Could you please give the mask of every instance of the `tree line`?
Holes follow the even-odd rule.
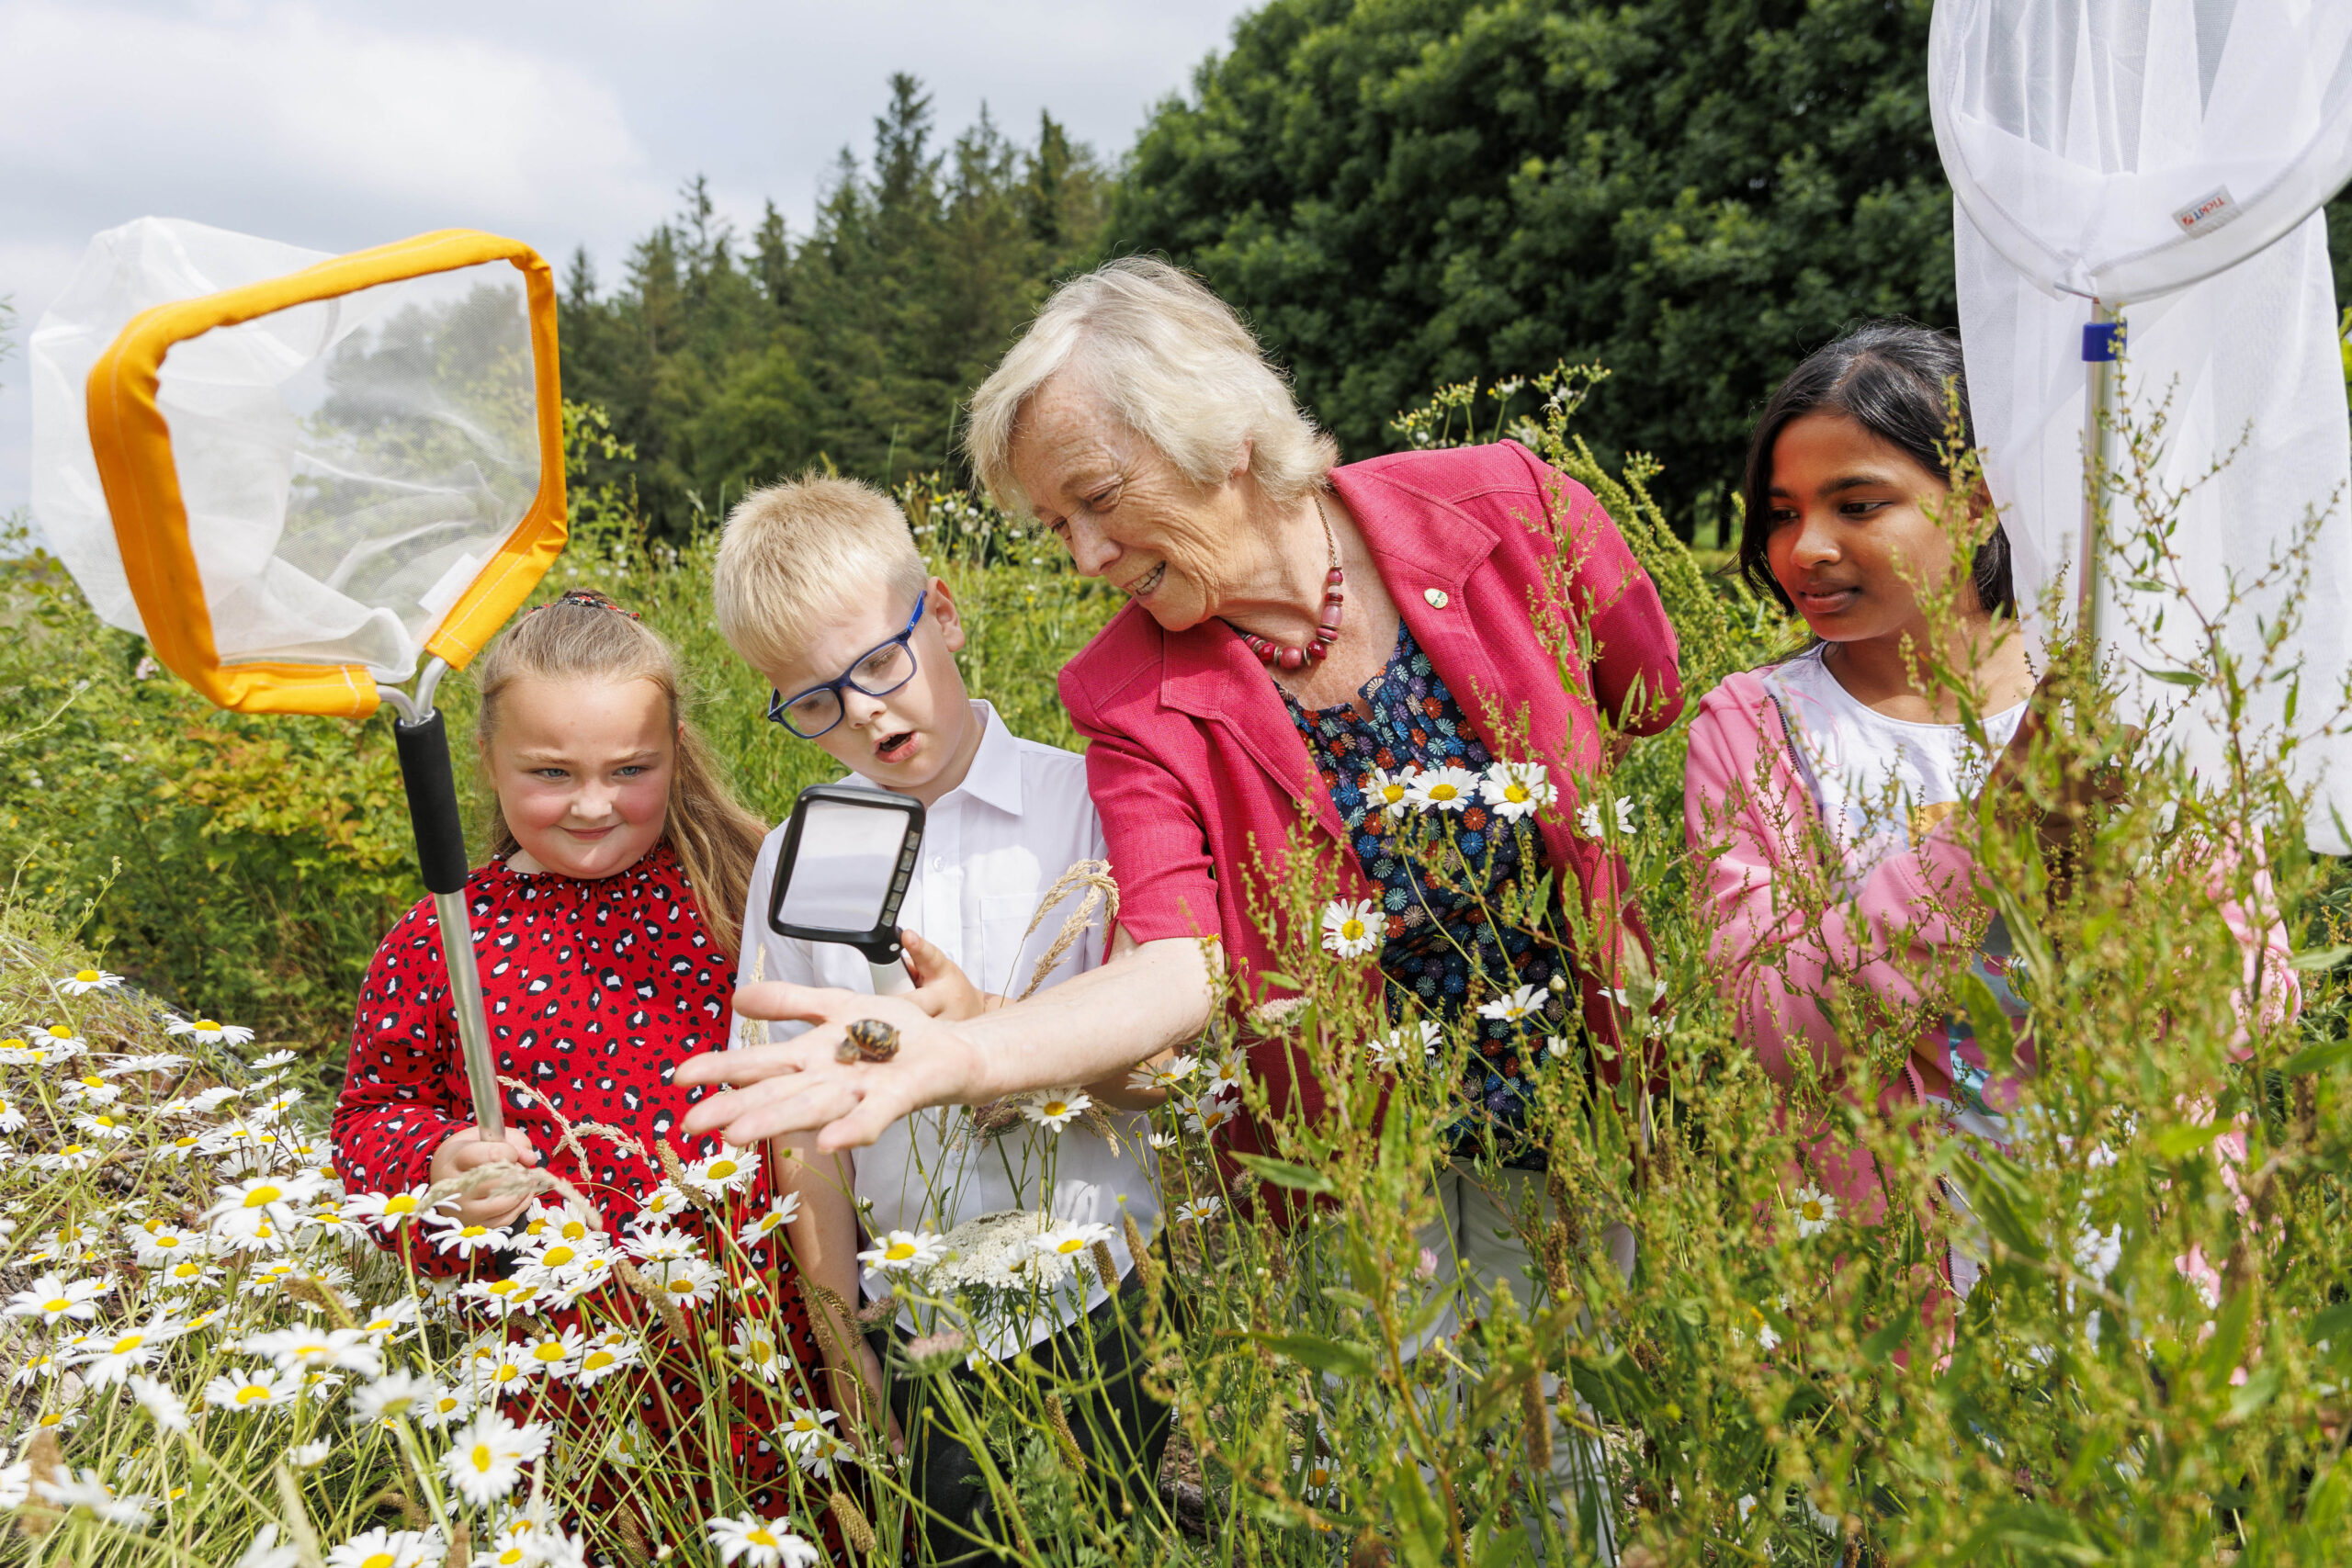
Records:
[[[1655,455],[1657,493],[1680,532],[1724,519],[1753,413],[1787,367],[1857,318],[1888,314],[1956,326],[1950,195],[1935,150],[1925,85],[1929,0],[1267,0],[1148,120],[1114,169],[1045,115],[1033,142],[1015,142],[986,117],[940,147],[928,96],[912,77],[895,76],[866,160],[847,152],[806,237],[793,237],[773,205],[748,238],[717,220],[697,180],[682,214],[640,242],[609,295],[580,257],[567,284],[563,327],[567,389],[608,410],[654,525],[680,531],[752,484],[820,462],[876,479],[953,466],[956,410],[1056,278],[1116,254],[1156,253],[1193,269],[1249,315],[1349,457],[1393,447],[1392,419],[1438,385],[1594,361],[1611,370],[1579,419],[1598,451]],[[2352,204],[2338,199],[2330,226],[2346,235]]]

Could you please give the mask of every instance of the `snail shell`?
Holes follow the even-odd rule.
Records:
[[[895,1025],[879,1020],[865,1019],[855,1021],[847,1026],[844,1044],[837,1050],[837,1056],[843,1061],[861,1059],[875,1062],[888,1062],[895,1056],[899,1047],[899,1032]]]

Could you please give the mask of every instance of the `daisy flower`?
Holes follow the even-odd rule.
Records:
[[[85,968],[73,975],[54,982],[60,990],[70,996],[79,997],[93,991],[111,988],[123,983],[121,976],[98,968]]]
[[[708,1303],[717,1298],[724,1278],[718,1267],[702,1258],[689,1258],[664,1265],[659,1284],[664,1297],[681,1309],[694,1309]]]
[[[420,1185],[400,1193],[363,1193],[349,1195],[342,1201],[341,1210],[345,1218],[370,1222],[388,1234],[426,1212],[424,1206],[428,1187]]]
[[[110,1082],[105,1077],[94,1072],[83,1076],[63,1086],[61,1098],[66,1104],[105,1107],[121,1097],[123,1087]]]
[[[394,1530],[379,1527],[357,1534],[328,1551],[323,1560],[326,1568],[440,1568],[447,1550],[437,1530]]]
[[[785,1527],[783,1519],[768,1520],[749,1513],[741,1516],[714,1517],[706,1522],[708,1533],[725,1565],[741,1562],[748,1568],[810,1568],[823,1560],[819,1549]]]
[[[434,1405],[445,1391],[432,1380],[404,1371],[396,1371],[379,1378],[354,1393],[349,1403],[355,1416],[363,1424],[388,1421],[419,1414]]]
[[[1353,959],[1371,953],[1382,944],[1382,928],[1375,919],[1375,907],[1371,900],[1334,901],[1326,905],[1321,917],[1323,948],[1343,958]]]
[[[380,1374],[383,1361],[370,1337],[359,1328],[318,1329],[298,1327],[248,1335],[241,1347],[248,1354],[269,1357],[279,1370],[346,1370],[372,1378]]]
[[[107,1077],[172,1071],[187,1065],[189,1058],[171,1053],[152,1053],[117,1057],[102,1070]]]
[[[1188,1117],[1189,1125],[1198,1134],[1207,1136],[1235,1117],[1238,1109],[1238,1100],[1221,1095],[1211,1095],[1194,1101]]]
[[[746,1320],[739,1319],[734,1327],[729,1354],[746,1370],[770,1384],[780,1384],[784,1372],[792,1365],[789,1359],[784,1355],[778,1343],[764,1325],[756,1325]]]
[[[1059,1131],[1091,1105],[1091,1097],[1078,1088],[1036,1090],[1022,1098],[1019,1104],[1022,1114],[1033,1123]]]
[[[873,1247],[856,1256],[859,1262],[883,1273],[911,1273],[927,1269],[936,1264],[944,1254],[941,1236],[932,1233],[892,1230]]]
[[[62,1145],[54,1152],[39,1157],[35,1162],[41,1169],[58,1171],[76,1171],[87,1168],[106,1156],[107,1150],[96,1144],[74,1142]]]
[[[220,1278],[221,1270],[207,1263],[203,1258],[191,1256],[163,1264],[156,1276],[159,1287],[180,1292],[192,1291],[215,1282]]]
[[[1108,1225],[1097,1223],[1082,1224],[1067,1223],[1048,1229],[1033,1240],[1032,1246],[1041,1255],[1067,1259],[1073,1258],[1098,1242],[1106,1244],[1113,1240],[1114,1232]]]
[[[692,1237],[668,1225],[646,1226],[626,1244],[627,1249],[641,1260],[650,1263],[663,1263],[693,1259],[700,1256],[700,1248]]]
[[[760,1160],[756,1152],[745,1150],[723,1142],[719,1150],[684,1168],[684,1179],[687,1186],[707,1196],[718,1196],[740,1190],[757,1177]]]
[[[298,1372],[258,1368],[233,1369],[210,1380],[205,1387],[205,1402],[213,1407],[232,1411],[286,1410],[297,1402],[304,1382]]]
[[[93,1349],[75,1359],[75,1365],[85,1381],[96,1387],[108,1387],[151,1368],[165,1345],[180,1333],[180,1325],[166,1314],[102,1339]]]
[[[1600,804],[1596,802],[1587,804],[1579,810],[1577,820],[1578,831],[1589,839],[1599,840],[1605,836]],[[1636,831],[1634,803],[1630,796],[1618,796],[1614,803],[1615,828],[1621,837],[1633,837]]]
[[[523,1465],[542,1456],[548,1447],[549,1434],[546,1427],[529,1422],[518,1427],[495,1412],[485,1412],[452,1434],[452,1448],[441,1461],[445,1472],[465,1501],[482,1507],[507,1495],[520,1478]]]
[[[1178,1057],[1166,1064],[1155,1066],[1148,1064],[1131,1071],[1127,1080],[1128,1089],[1138,1093],[1168,1093],[1179,1089],[1194,1061],[1193,1057]],[[1179,1062],[1184,1065],[1184,1071],[1177,1071]]]
[[[1224,1208],[1223,1200],[1213,1194],[1178,1205],[1174,1217],[1178,1224],[1204,1223],[1216,1217]]]
[[[297,1058],[297,1053],[282,1049],[266,1054],[249,1065],[254,1073],[263,1073],[292,1064]],[[251,1032],[232,1030],[232,1035],[242,1034],[245,1040],[251,1038]],[[232,1043],[243,1043],[243,1039],[233,1039]]]
[[[1791,1203],[1797,1219],[1797,1227],[1800,1237],[1810,1238],[1826,1230],[1839,1217],[1837,1199],[1808,1184],[1799,1188]]]
[[[322,1183],[309,1176],[261,1176],[217,1188],[216,1201],[204,1213],[213,1235],[234,1238],[257,1236],[265,1225],[278,1231],[298,1224],[303,1217],[300,1205],[317,1194]]]
[[[775,1201],[767,1211],[746,1223],[737,1233],[739,1242],[747,1248],[753,1247],[763,1241],[774,1232],[789,1224],[798,1213],[799,1201],[797,1193],[788,1193]]]
[[[575,1380],[583,1387],[589,1387],[642,1361],[643,1352],[642,1343],[624,1330],[608,1329],[588,1341],[582,1355]]]
[[[57,1479],[31,1481],[32,1494],[63,1510],[85,1509],[103,1522],[136,1529],[145,1528],[159,1500],[132,1495],[119,1496],[103,1483],[95,1469],[83,1469],[77,1477],[71,1470],[62,1469],[55,1472]]]
[[[1363,796],[1369,809],[1377,816],[1401,815],[1413,806],[1419,771],[1411,765],[1395,772],[1380,769],[1374,770],[1362,784]]]
[[[0,1097],[0,1132],[11,1134],[21,1132],[28,1123],[25,1116],[20,1109],[4,1097]]]
[[[286,1451],[285,1458],[290,1468],[297,1472],[305,1472],[318,1467],[327,1460],[333,1451],[333,1444],[326,1438],[318,1438],[294,1447]]]
[[[160,1381],[134,1373],[127,1378],[126,1382],[135,1398],[161,1430],[183,1435],[192,1430],[192,1424],[185,1403],[172,1387]]]
[[[1413,1060],[1422,1060],[1434,1055],[1440,1048],[1442,1031],[1435,1021],[1424,1020],[1405,1024],[1366,1043],[1367,1055],[1374,1065],[1394,1070]]]
[[[1480,780],[1481,795],[1497,816],[1510,821],[1531,818],[1537,810],[1556,802],[1558,791],[1549,781],[1544,764],[1532,761],[1510,762],[1498,761],[1491,764]]]
[[[831,1435],[828,1428],[838,1420],[836,1413],[830,1409],[820,1410],[794,1404],[787,1405],[776,1427],[787,1450],[799,1460],[821,1446],[821,1440]]]
[[[251,1029],[242,1026],[223,1024],[211,1019],[182,1020],[175,1018],[166,1026],[166,1033],[173,1036],[186,1036],[202,1043],[223,1043],[241,1045],[252,1040],[254,1032]]]
[[[67,1321],[88,1322],[96,1316],[98,1297],[111,1290],[112,1281],[105,1278],[85,1279],[69,1281],[56,1272],[44,1273],[10,1298],[4,1311],[6,1316],[37,1317],[48,1327]]]
[[[452,1216],[429,1216],[428,1224],[435,1230],[435,1246],[439,1252],[453,1253],[461,1259],[469,1259],[478,1252],[496,1252],[507,1250],[514,1245],[514,1237],[503,1227],[492,1227],[465,1223]]]
[[[453,1422],[462,1420],[472,1412],[477,1402],[474,1391],[469,1386],[459,1385],[441,1388],[412,1407],[412,1414],[420,1424],[431,1427],[445,1427]]]
[[[1478,796],[1480,775],[1460,766],[1448,766],[1419,773],[1414,779],[1410,799],[1413,805],[1425,811],[1462,811]]]
[[[1521,986],[1506,995],[1493,998],[1480,1005],[1478,1013],[1481,1018],[1516,1022],[1542,1012],[1549,995],[1544,988],[1537,986]]]
[[[577,1370],[585,1350],[585,1337],[578,1325],[567,1325],[560,1328],[554,1328],[524,1343],[524,1364],[537,1375],[557,1381],[568,1380]]]
[[[633,1222],[650,1225],[673,1217],[690,1207],[686,1195],[673,1182],[664,1180],[647,1194]]]

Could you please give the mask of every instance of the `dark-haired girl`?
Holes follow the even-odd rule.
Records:
[[[1985,919],[1978,865],[1945,818],[2010,773],[2035,682],[2015,612],[2007,541],[1980,491],[1956,495],[1946,457],[1973,447],[1961,348],[1952,337],[1904,321],[1870,322],[1809,356],[1780,387],[1758,421],[1747,464],[1741,563],[1747,579],[1800,614],[1817,640],[1788,661],[1732,676],[1705,698],[1692,727],[1686,773],[1686,831],[1707,867],[1700,896],[1714,921],[1711,950],[1745,1041],[1782,1082],[1806,1055],[1852,1096],[1938,1108],[1955,1130],[2001,1143],[2007,1087],[1987,1082],[1985,1059],[1964,1021],[1931,1014],[1898,1071],[1883,1084],[1853,1080],[1827,1007],[1833,994],[1861,992],[1894,1018],[1921,1001],[1923,981],[1973,966],[2016,1021],[2024,1011],[2007,982],[2007,942],[1998,919]],[[1796,1200],[1801,1219],[1875,1219],[1884,1205],[1872,1162],[1860,1149],[1834,1135],[1813,1145]],[[2249,953],[2269,946],[2283,975],[2284,931],[2258,929],[2240,905],[2224,900],[2222,911]],[[1950,1282],[1964,1295],[1978,1271],[1964,1245],[1950,1256]],[[1937,665],[1958,678],[1978,726],[1963,723],[1962,695],[1929,674]]]

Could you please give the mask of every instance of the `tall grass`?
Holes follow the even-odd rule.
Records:
[[[2126,729],[2079,654],[2055,649],[2072,700],[2030,785],[2053,799],[2067,772],[2122,758],[2132,787],[2058,866],[1990,814],[1959,814],[1992,887],[2020,960],[2030,1038],[1982,1030],[2025,1079],[2002,1149],[1873,1100],[1921,1029],[1982,1000],[1922,957],[1916,1008],[1833,998],[1856,1077],[1772,1082],[1737,1035],[1690,892],[1703,868],[1682,840],[1683,725],[1631,745],[1611,776],[1572,782],[1632,870],[1657,956],[1610,972],[1649,1058],[1599,1064],[1569,1035],[1539,1081],[1546,1168],[1509,1219],[1535,1260],[1519,1292],[1483,1293],[1423,1252],[1433,1177],[1457,1157],[1493,1176],[1497,1150],[1456,1147],[1464,1031],[1402,1038],[1318,933],[1336,874],[1307,855],[1262,893],[1286,951],[1245,1032],[1222,1023],[1175,1067],[1152,1158],[1170,1222],[1149,1247],[1133,1317],[1182,1433],[1158,1507],[1125,1514],[1068,1428],[1090,1378],[1014,1361],[973,1383],[944,1377],[975,1313],[1073,1276],[956,1285],[944,1268],[904,1277],[930,1337],[898,1353],[892,1375],[924,1382],[949,1428],[990,1457],[1006,1546],[1034,1562],[1443,1563],[1581,1561],[1605,1506],[1625,1563],[2341,1562],[2352,1540],[2348,1190],[2342,877],[2305,853],[2278,738],[2230,728],[2201,772]],[[454,1299],[369,1244],[386,1234],[319,1168],[316,1098],[290,1104],[243,1059],[139,1064],[171,1043],[152,997],[60,984],[96,960],[36,870],[11,905],[0,963],[1,1085],[24,1121],[0,1166],[5,1286],[40,1299],[7,1319],[18,1467],[0,1474],[20,1528],[0,1553],[44,1562],[368,1562],[564,1560],[568,1532],[623,1561],[717,1562],[742,1504],[690,1453],[627,1454],[626,1374],[489,1381],[500,1345],[545,1331],[512,1300]],[[678,1229],[719,1280],[681,1312],[623,1282],[584,1290],[571,1307],[689,1376],[707,1419],[754,1419],[803,1461],[792,1504],[767,1529],[811,1538],[829,1519],[861,1560],[891,1561],[912,1539],[908,1481],[870,1431],[832,1438],[807,1373],[749,1355],[768,1305],[729,1265],[738,1217],[689,1201]],[[975,628],[967,675],[1020,732],[1067,742],[1050,677],[1112,607],[1037,540],[928,485],[909,503]],[[650,550],[615,495],[593,502],[560,580],[599,585],[679,640],[702,682],[696,714],[767,815],[831,765],[762,719],[765,692],[719,648],[702,607],[709,541]],[[1641,465],[1606,466],[1572,434],[1580,377],[1536,381],[1516,431],[1600,496],[1657,578],[1679,632],[1690,694],[1795,646],[1779,611],[1698,567],[1647,497]],[[351,1401],[399,1369],[551,1439],[506,1488],[459,1489],[452,1428],[414,1409],[384,1419]],[[1267,1100],[1232,1065],[1250,1040],[1286,1040],[1328,1087],[1329,1114],[1274,1122],[1271,1155],[1238,1167],[1214,1156],[1206,1131]],[[269,1362],[272,1327],[334,1324],[362,1325],[350,1359],[255,1408],[204,1401],[212,1378]],[[2273,910],[2304,947],[2298,1014],[2267,974],[2252,988],[2217,899]],[[1806,1147],[1826,1134],[1869,1152],[1891,1197],[1881,1214],[1815,1204]],[[169,1315],[168,1342],[147,1372],[190,1407],[186,1430],[92,1360],[133,1324]],[[2191,699],[2280,679],[2292,636],[2251,655],[2208,637]],[[2112,497],[2134,572],[2163,580],[2167,498],[2126,485]],[[5,765],[97,773],[104,737],[26,729]],[[1474,389],[1452,389],[1406,427],[1441,444],[1490,413]],[[240,1241],[252,1175],[284,1177],[272,1248]],[[1581,1515],[1555,1509],[1546,1473],[1570,1453],[1600,1471]],[[74,1279],[107,1281],[86,1320],[44,1323],[40,1302]],[[1956,1242],[1985,1261],[1964,1305],[1940,1288],[1939,1261]],[[191,1286],[141,1258],[164,1229],[202,1257]],[[1411,818],[1418,852],[1442,869],[1456,829],[1440,813]],[[1793,915],[1818,924],[1839,900],[1796,868]],[[103,703],[149,703],[123,643]],[[388,806],[349,806],[355,844],[391,839]],[[35,1025],[62,1027],[90,1054],[34,1062]],[[668,1258],[611,1242],[659,1295]],[[1603,1251],[1611,1225],[1638,1244],[1630,1278]],[[117,826],[69,852],[119,854],[129,816]],[[2230,586],[2181,583],[2210,622]],[[413,1302],[416,1320],[365,1328],[391,1302]],[[194,920],[154,945],[221,940]],[[1489,916],[1530,925],[1538,910],[1519,898]],[[101,1109],[82,1076],[124,1090]],[[107,890],[84,936],[108,934]]]

